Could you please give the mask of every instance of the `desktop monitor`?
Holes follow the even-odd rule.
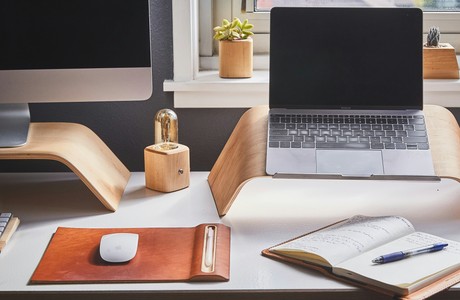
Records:
[[[0,0],[0,147],[11,147],[25,144],[30,120],[27,102],[68,102],[145,100],[151,97],[152,89],[152,80],[150,40],[149,0]]]

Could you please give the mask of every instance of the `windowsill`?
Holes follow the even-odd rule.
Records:
[[[246,79],[223,79],[218,76],[218,71],[200,71],[194,80],[182,82],[175,82],[171,80],[164,81],[163,88],[165,92],[174,92],[174,107],[179,108],[247,108],[259,105],[268,105],[268,89],[269,75],[268,71],[261,71],[253,71],[253,77]],[[424,81],[424,104],[434,104],[446,107],[460,107],[460,79],[430,79]]]
[[[255,70],[253,78],[248,79],[220,79],[216,71],[197,72],[198,69],[217,70],[217,56],[204,59],[199,55],[206,56],[212,54],[212,41],[206,28],[210,28],[213,14],[211,14],[213,0],[172,0],[173,31],[174,73],[175,81],[167,80],[163,83],[164,92],[174,92],[174,107],[181,108],[247,108],[268,103],[269,94],[268,71],[262,71],[268,69],[268,54],[254,56],[254,66]],[[460,107],[460,80],[426,80],[424,84],[424,104],[435,104],[447,107]],[[425,16],[429,22],[433,22],[446,30],[457,32],[457,27],[458,18],[449,14],[429,14]],[[261,34],[257,43],[261,47],[254,53],[269,53],[269,34]],[[203,20],[204,28],[200,39],[198,20]],[[459,40],[456,33],[451,36],[443,35],[446,40]],[[199,12],[209,18],[200,18]],[[457,41],[452,45],[458,48]]]
[[[163,87],[165,92],[174,92],[174,107],[179,108],[221,108],[252,107],[254,106],[268,104],[268,71],[253,71],[253,78],[241,79],[224,79],[220,78],[217,71],[203,71],[198,73],[195,80],[183,82],[176,82],[169,80],[164,81]]]

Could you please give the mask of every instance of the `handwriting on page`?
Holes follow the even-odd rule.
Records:
[[[460,243],[455,243],[451,241],[448,242],[436,236],[429,234],[421,232],[416,232],[406,237],[405,240],[406,241],[414,245],[414,247],[422,246],[441,242],[446,242],[448,243],[448,247],[443,250],[446,251],[459,254],[460,254]]]
[[[320,231],[313,233],[280,246],[286,249],[301,249],[308,252],[322,256],[332,264],[337,263],[396,238],[406,235],[414,231],[412,224],[404,218],[391,216],[387,217],[376,217],[356,216],[346,221]]]

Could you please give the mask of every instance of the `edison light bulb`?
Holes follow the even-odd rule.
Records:
[[[175,112],[169,109],[161,109],[155,116],[154,124],[155,134],[155,149],[166,151],[178,148],[178,121],[177,116]]]

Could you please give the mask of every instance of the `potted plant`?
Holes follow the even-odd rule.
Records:
[[[239,18],[234,18],[232,22],[229,21],[223,18],[222,25],[214,28],[214,39],[219,41],[219,76],[223,78],[248,78],[252,76],[253,66],[253,41],[251,37],[253,25],[249,23],[247,19],[242,23]]]
[[[457,79],[459,78],[459,70],[454,47],[448,43],[440,43],[440,31],[438,27],[431,27],[427,36],[427,41],[424,45],[423,50],[423,71],[425,79],[446,79],[450,78]]]

